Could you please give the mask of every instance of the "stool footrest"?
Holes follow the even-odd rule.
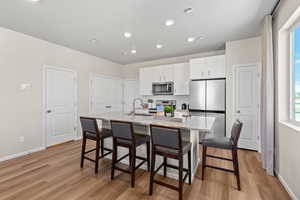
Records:
[[[161,181],[153,180],[154,183],[164,186],[170,189],[178,191],[179,189],[175,186],[162,182]]]
[[[122,160],[129,156],[129,153],[125,155],[118,159],[115,163],[115,164],[120,162]]]
[[[83,153],[86,154],[87,154],[96,150],[96,148],[89,150]]]
[[[207,157],[218,159],[230,161],[234,161],[232,159],[221,157],[212,155],[206,154]]]
[[[84,159],[86,159],[92,162],[96,162],[96,161],[88,157],[84,156]]]
[[[155,175],[164,165],[164,163],[162,163],[154,172]]]
[[[235,173],[233,170],[228,169],[214,166],[210,165],[205,165],[205,167],[206,167],[219,170],[228,172]]]

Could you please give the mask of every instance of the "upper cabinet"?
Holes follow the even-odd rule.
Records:
[[[152,71],[151,77],[152,75],[152,82],[173,82],[174,80],[174,70],[172,65],[163,65],[161,66],[152,67],[148,68]]]
[[[180,64],[161,65],[163,66],[150,67],[142,68],[141,67],[139,76],[140,84],[140,95],[152,95],[152,83],[163,82],[174,82],[174,95],[188,95],[189,93],[189,70],[188,63],[178,63]]]
[[[191,79],[208,79],[225,78],[225,55],[220,55],[216,56],[193,59],[188,63],[183,63],[173,64],[151,67],[141,68],[139,77],[140,83],[140,95],[152,95],[152,83],[165,82],[174,82],[174,95],[189,95],[189,83]]]
[[[210,79],[221,78],[225,78],[225,55],[218,55],[220,56],[215,56],[199,58],[190,60],[190,79]]]
[[[152,95],[152,87],[153,77],[154,69],[152,68],[141,68],[139,71],[139,77],[140,91],[140,95]]]
[[[189,81],[190,83],[189,77],[190,73],[189,72],[189,64],[187,63],[178,63],[180,64],[175,64],[173,65],[174,73],[174,95],[189,95]]]

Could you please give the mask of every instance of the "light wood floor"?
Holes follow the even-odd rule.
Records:
[[[138,170],[136,177],[136,186],[133,190],[130,186],[130,179],[128,174],[118,173],[114,181],[110,180],[110,160],[101,160],[98,175],[94,175],[93,163],[86,161],[84,169],[80,170],[80,141],[68,143],[58,146],[20,158],[0,163],[0,199],[10,200],[14,199],[27,200],[35,200],[39,199],[46,200],[93,200],[97,199],[105,200],[109,199],[126,200],[140,200],[144,199],[167,200],[178,200],[178,193],[163,187],[155,185],[153,197],[148,196],[149,177],[149,173],[143,170]],[[239,157],[241,176],[242,191],[237,191],[235,179],[234,175],[224,172],[211,169],[207,169],[204,183],[200,178],[201,170],[201,166],[198,167],[196,178],[192,185],[184,185],[184,199],[188,200],[232,200],[236,199],[243,200],[281,200],[290,199],[287,193],[276,178],[267,176],[265,172],[260,166],[259,154],[255,152],[240,150]],[[231,167],[226,161],[210,161],[209,159],[210,164]],[[230,156],[229,152],[212,149],[208,151],[220,154]],[[159,179],[176,184],[176,181],[158,176]]]

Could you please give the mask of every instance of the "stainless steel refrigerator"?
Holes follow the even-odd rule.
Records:
[[[225,107],[226,97],[226,79],[210,79],[208,80],[195,80],[191,81],[190,90],[189,109],[191,112],[192,116],[211,116],[216,118],[213,133],[217,136],[225,136],[226,132],[226,111]]]

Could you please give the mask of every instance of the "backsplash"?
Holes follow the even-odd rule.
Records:
[[[142,97],[145,103],[146,101],[147,103],[148,98],[149,99],[155,100],[153,101],[156,102],[156,100],[176,100],[176,107],[177,109],[181,109],[181,105],[184,103],[189,104],[189,96],[180,96],[164,95],[159,95],[155,96],[144,96]]]

